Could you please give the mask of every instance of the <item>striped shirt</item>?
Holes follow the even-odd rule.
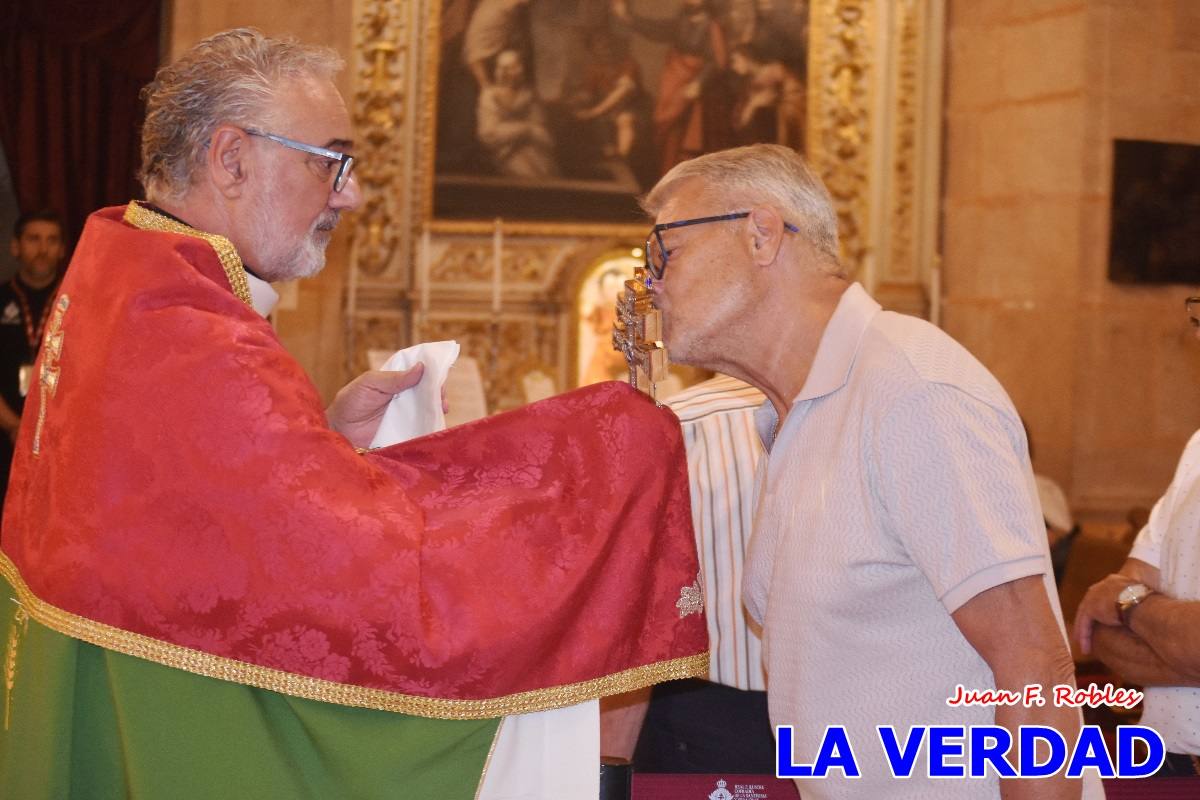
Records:
[[[764,402],[765,395],[742,381],[720,375],[681,392],[664,401],[680,419],[687,452],[694,526],[704,583],[711,659],[709,680],[743,690],[766,690],[762,664],[760,630],[756,624],[749,621],[743,606],[741,589],[744,554],[753,528],[755,472],[763,449],[754,424],[754,410]]]

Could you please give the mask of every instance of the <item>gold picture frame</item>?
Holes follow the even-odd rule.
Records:
[[[870,255],[883,283],[890,280],[884,261],[930,261],[931,252],[894,251],[928,236],[930,187],[936,185],[940,143],[941,69],[945,0],[809,0],[806,156],[831,189],[841,217],[844,256],[852,272],[860,270]],[[355,116],[365,146],[359,174],[366,198],[359,222],[359,261],[370,274],[386,270],[381,250],[411,252],[412,234],[427,225],[437,234],[488,234],[495,224],[491,216],[465,220],[437,218],[433,212],[434,167],[442,0],[356,0],[356,69]],[[640,226],[582,220],[541,222],[503,219],[505,235],[576,237],[636,236]]]

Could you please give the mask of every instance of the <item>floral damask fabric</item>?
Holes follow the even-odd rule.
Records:
[[[582,681],[707,651],[703,615],[680,616],[675,603],[697,574],[682,440],[674,416],[621,384],[604,384],[362,456],[328,427],[318,393],[263,320],[235,297],[210,246],[187,236],[140,231],[120,221],[121,208],[91,216],[61,290],[71,301],[63,320],[59,380],[53,397],[32,396],[28,408],[43,419],[40,455],[31,454],[32,425],[23,425],[0,544],[37,598],[101,623],[214,655],[341,683],[435,698],[481,699]]]

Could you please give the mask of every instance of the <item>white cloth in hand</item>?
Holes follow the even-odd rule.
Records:
[[[493,754],[482,778],[478,794],[479,800],[591,800],[599,793],[599,701],[594,699],[573,706],[506,718],[498,731]],[[397,352],[380,368],[387,370],[405,370],[422,361],[426,366],[420,384],[393,397],[379,426],[371,447],[383,447],[445,429],[446,423],[441,403],[441,388],[461,349],[456,340],[420,344]]]
[[[452,340],[419,344],[396,352],[383,366],[383,370],[407,370],[419,363],[424,363],[424,374],[417,385],[394,396],[388,406],[370,447],[383,447],[442,430],[446,425],[441,399],[441,390],[450,369],[459,355],[460,349],[458,342]]]

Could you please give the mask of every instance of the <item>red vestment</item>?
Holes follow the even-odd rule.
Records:
[[[442,717],[485,717],[558,706],[683,675],[707,674],[704,615],[694,611],[697,573],[683,445],[675,417],[622,384],[603,384],[363,456],[328,427],[319,395],[267,323],[235,295],[212,245],[191,236],[137,229],[115,207],[91,215],[60,293],[69,301],[62,318],[56,389],[31,395],[17,448],[0,546],[30,593],[34,618],[81,639],[199,673],[318,699]]]

